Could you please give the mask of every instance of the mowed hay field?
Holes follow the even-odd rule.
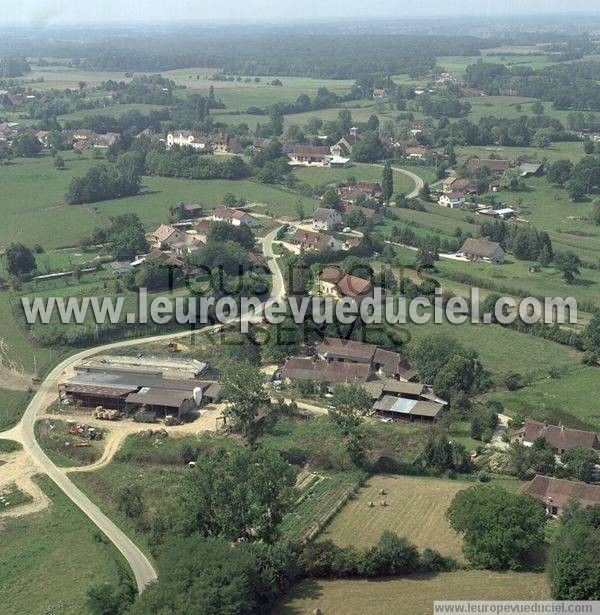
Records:
[[[314,613],[317,608],[325,615],[378,615],[431,615],[434,600],[545,600],[550,598],[549,589],[544,575],[540,573],[497,573],[486,571],[460,571],[426,576],[417,575],[400,579],[366,580],[305,581],[297,585],[286,599],[274,611],[274,615],[301,615]]]
[[[462,551],[462,538],[450,528],[444,516],[446,510],[457,492],[470,485],[462,482],[423,477],[395,476],[378,475],[371,478],[365,484],[334,518],[331,523],[320,536],[320,540],[330,539],[340,546],[354,546],[358,548],[365,548],[374,545],[385,530],[389,530],[407,538],[418,546],[420,550],[426,547],[435,548],[444,555],[463,560]],[[379,496],[380,488],[385,490],[385,496]],[[384,498],[388,506],[379,505]],[[368,506],[371,501],[376,505],[372,508]]]

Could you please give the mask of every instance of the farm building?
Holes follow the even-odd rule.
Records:
[[[362,212],[367,220],[371,220],[376,223],[381,221],[381,215],[374,209],[367,207],[363,207],[355,205],[349,202],[342,204],[342,209],[344,214],[350,214],[357,210]]]
[[[203,214],[203,209],[202,205],[193,203],[187,204],[181,204],[181,219],[187,220],[201,217]]]
[[[466,194],[477,194],[477,187],[470,179],[464,179],[452,176],[447,178],[443,182],[443,192],[447,194],[458,192]]]
[[[525,446],[532,446],[534,441],[540,437],[544,438],[553,449],[556,454],[561,454],[567,450],[575,446],[580,446],[591,449],[595,451],[600,451],[600,441],[596,433],[587,431],[572,429],[566,427],[562,425],[557,426],[542,422],[528,420],[523,427],[514,433],[513,439],[520,442]]]
[[[543,171],[543,165],[539,163],[521,163],[518,167],[522,177],[526,177],[537,176],[542,175]]]
[[[179,418],[198,408],[203,402],[210,403],[218,401],[220,388],[217,383],[192,379],[166,379],[162,372],[139,368],[114,367],[103,364],[78,366],[73,376],[59,387],[60,399],[75,405],[91,408],[101,406],[105,408],[133,412],[141,409],[155,412],[160,415],[176,413]]]
[[[281,373],[281,378],[288,384],[302,380],[318,382],[330,385],[341,384],[362,383],[367,382],[371,375],[371,371],[368,365],[364,364],[350,363],[328,363],[324,361],[318,361],[308,358],[290,358],[285,363]]]
[[[468,171],[475,171],[482,167],[486,167],[493,173],[502,174],[510,168],[511,164],[509,160],[481,159],[470,159],[467,163],[466,167]]]
[[[330,148],[331,153],[335,156],[342,157],[346,157],[350,155],[354,146],[360,140],[360,136],[355,132],[344,136],[336,143]]]
[[[463,245],[457,254],[471,261],[481,260],[490,262],[496,264],[501,264],[504,260],[505,253],[499,243],[478,239],[468,238]]]
[[[583,508],[600,503],[600,486],[539,475],[521,488],[521,493],[529,495],[543,503],[549,515],[556,516],[560,516],[567,504],[571,500],[576,500]]]
[[[294,149],[290,156],[290,164],[297,166],[329,166],[328,158],[330,155],[330,148],[326,146],[297,145]]]
[[[316,348],[317,356],[322,360],[332,363],[338,362],[349,363],[360,363],[369,365],[370,369],[378,374],[398,380],[411,381],[416,378],[416,372],[410,368],[409,363],[398,353],[380,348],[375,345],[356,341],[327,337]]]
[[[439,403],[388,396],[384,396],[374,404],[373,409],[383,416],[390,418],[422,422],[434,422],[439,419],[445,407]]]

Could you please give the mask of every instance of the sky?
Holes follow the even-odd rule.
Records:
[[[43,26],[73,23],[144,22],[178,21],[189,19],[196,21],[279,21],[338,18],[367,17],[373,18],[388,17],[411,17],[457,15],[486,16],[514,14],[539,14],[588,12],[599,11],[597,0],[381,0],[131,0],[22,0],[15,2],[1,0],[0,25],[14,23]]]

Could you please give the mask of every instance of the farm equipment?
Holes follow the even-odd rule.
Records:
[[[177,417],[176,417],[172,415],[167,415],[165,416],[164,425],[167,426],[171,426],[182,425],[183,421]]]
[[[135,413],[133,418],[134,422],[145,423],[156,423],[156,412],[153,412],[145,410],[139,410]]]
[[[98,431],[94,428],[84,424],[80,424],[72,422],[68,422],[67,434],[80,437],[86,440],[101,440],[103,437],[103,432]]]

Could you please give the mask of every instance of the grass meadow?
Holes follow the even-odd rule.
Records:
[[[47,477],[39,477],[37,481],[51,500],[49,509],[37,514],[3,520],[2,547],[0,551],[0,597],[3,615],[20,615],[24,613],[59,613],[66,615],[77,615],[82,613],[86,592],[90,586],[105,582],[116,583],[118,566],[126,565],[114,547],[106,542],[95,527]]]
[[[487,571],[465,570],[434,575],[417,575],[400,578],[369,580],[307,580],[296,585],[289,594],[274,610],[274,615],[309,615],[318,609],[325,615],[363,615],[367,613],[374,615],[431,615],[434,600],[505,600],[509,597],[515,600],[546,600],[551,598],[545,575],[541,573],[499,573]]]
[[[166,220],[171,206],[181,202],[200,202],[210,209],[215,208],[227,193],[266,205],[266,209],[280,215],[293,215],[299,202],[310,213],[318,205],[316,200],[278,188],[245,180],[191,180],[174,178],[144,177],[141,193],[136,196],[100,202],[88,205],[66,205],[65,194],[71,178],[82,175],[99,160],[86,157],[80,159],[74,154],[64,154],[67,168],[63,171],[56,170],[49,155],[17,160],[0,168],[3,189],[0,198],[0,211],[5,222],[0,228],[0,245],[18,241],[30,246],[40,243],[46,250],[77,245],[79,240],[97,226],[107,226],[113,216],[128,212],[136,213],[150,230]]]

